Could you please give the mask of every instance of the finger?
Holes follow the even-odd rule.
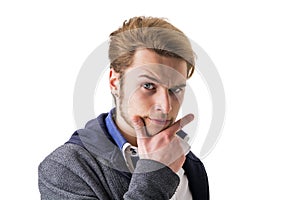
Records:
[[[134,116],[133,118],[132,116],[132,123],[136,133],[137,138],[140,138],[147,137],[147,135],[144,123],[142,119],[138,116]]]
[[[182,138],[177,135],[174,136],[179,140],[179,141],[182,151],[184,155],[187,155],[191,148],[192,147],[188,144],[190,143],[188,143],[182,139]]]
[[[194,115],[193,114],[189,114],[185,116],[184,117],[177,121],[171,126],[165,130],[167,135],[168,134],[171,138],[172,137],[181,129],[186,125],[191,122],[194,118]]]

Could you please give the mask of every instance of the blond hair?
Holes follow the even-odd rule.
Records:
[[[146,48],[153,51],[162,56],[179,58],[185,60],[187,64],[187,78],[191,77],[194,71],[195,59],[194,54],[189,39],[185,36],[183,32],[162,18],[148,17],[140,16],[142,17],[134,17],[123,23],[123,26],[110,34],[109,56],[110,62],[110,67],[114,69],[116,72],[121,73],[132,63],[134,54],[137,49]]]

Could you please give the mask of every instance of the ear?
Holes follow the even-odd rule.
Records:
[[[116,72],[115,71],[113,68],[111,68],[109,74],[109,82],[110,88],[112,93],[114,93],[119,90],[119,78],[120,74]]]

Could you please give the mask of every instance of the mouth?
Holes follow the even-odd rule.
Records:
[[[172,122],[172,120],[162,119],[147,118],[150,120],[150,123],[158,126],[169,126]]]
[[[144,117],[144,124],[145,124],[147,128],[148,135],[152,136],[157,134],[163,130],[164,130],[171,126],[173,122],[173,120],[171,119],[153,118],[148,117]]]

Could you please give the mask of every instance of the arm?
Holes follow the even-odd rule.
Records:
[[[129,186],[128,192],[125,192],[124,199],[139,200],[143,199],[144,200],[152,199],[161,200],[169,200],[173,195],[180,181],[178,176],[168,167],[158,162],[152,160],[142,159],[137,162],[137,165]]]
[[[56,199],[65,200],[69,199],[78,200],[86,199],[87,200],[96,200],[95,194],[93,192],[83,179],[67,167],[61,164],[54,160],[46,158],[39,166],[39,188],[42,200],[52,200]]]
[[[86,150],[79,146],[74,144],[68,144],[60,147],[53,152],[42,161],[38,169],[39,180],[38,184],[42,200],[63,200],[67,199],[78,200],[94,200],[98,199],[105,200],[111,199],[112,195],[107,184],[105,184],[105,177],[95,160]]]
[[[39,165],[39,188],[42,200],[84,200],[98,200],[119,199],[132,200],[169,199],[175,191],[179,183],[179,178],[170,168],[158,162],[151,160],[142,159],[137,162],[136,169],[132,176],[130,182],[121,177],[121,175],[107,165],[99,166],[87,151],[78,145],[71,144],[64,145],[53,152]]]
[[[132,120],[135,129],[137,140],[139,155],[141,159],[147,159],[156,161],[161,163],[167,166],[176,173],[183,166],[185,159],[185,155],[189,150],[190,146],[175,134],[187,124],[190,123],[194,118],[193,114],[189,114],[176,122],[169,127],[163,130],[157,134],[153,136],[149,136],[147,132],[146,127],[142,119],[138,116],[134,116]]]
[[[142,158],[138,162],[129,187],[129,191],[125,194],[125,198],[129,196],[129,199],[162,199],[168,200],[172,197],[176,190],[180,181],[178,176],[175,174],[182,166],[185,160],[185,155],[186,147],[179,138],[175,136],[176,132],[189,122],[193,120],[193,115],[189,115],[178,121],[168,128],[153,136],[148,137],[145,126],[142,120],[136,115],[132,120],[137,136],[138,149],[140,158]]]

